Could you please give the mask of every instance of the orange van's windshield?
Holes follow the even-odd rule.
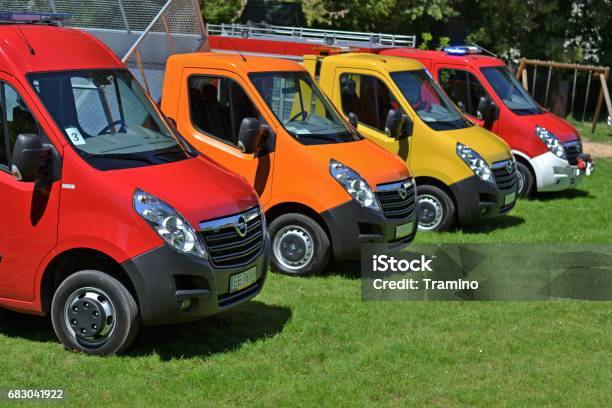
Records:
[[[290,134],[303,144],[319,144],[348,142],[360,140],[359,136],[347,126],[338,113],[324,96],[306,72],[266,72],[264,73],[255,73],[248,75],[259,93],[278,120]]]

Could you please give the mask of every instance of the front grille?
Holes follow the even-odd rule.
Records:
[[[220,219],[204,222],[200,224],[201,233],[199,233],[206,245],[211,261],[215,266],[223,268],[237,267],[246,265],[258,257],[262,250],[263,246],[263,216],[257,207],[244,213]],[[243,232],[244,236],[240,236]]]
[[[387,184],[377,185],[377,194],[384,216],[389,219],[404,219],[414,214],[416,207],[416,193],[413,179],[408,179],[403,181]]]
[[[568,142],[563,145],[566,153],[567,159],[570,165],[577,165],[579,156],[582,152],[582,145],[580,141],[576,140],[577,141]]]
[[[516,162],[513,160],[506,160],[502,161],[493,163],[492,169],[498,189],[502,190],[506,190],[511,189],[515,186],[516,180]]]

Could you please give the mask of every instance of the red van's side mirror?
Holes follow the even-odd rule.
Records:
[[[15,179],[24,182],[35,182],[40,176],[41,164],[45,157],[49,155],[50,149],[43,145],[42,141],[39,135],[33,134],[20,134],[17,138],[14,146],[11,158],[11,172]]]

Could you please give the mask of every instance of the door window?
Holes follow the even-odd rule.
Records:
[[[352,112],[358,116],[359,122],[383,132],[385,131],[385,123],[387,115],[390,109],[401,109],[396,99],[384,82],[374,76],[358,74],[342,74],[340,78],[342,111],[347,115]]]
[[[476,76],[468,71],[455,69],[441,69],[439,75],[439,81],[444,90],[457,106],[463,105],[466,113],[475,117],[477,116],[478,106],[481,97],[488,97],[488,94]]]
[[[16,90],[9,85],[4,83],[0,83],[0,165],[8,167],[10,160],[10,156],[16,141],[18,135],[27,133],[36,134],[40,133],[38,124],[30,110]]]
[[[189,80],[189,90],[190,114],[192,123],[196,129],[234,146],[238,146],[238,133],[243,119],[248,117],[261,119],[257,110],[246,93],[239,84],[229,78],[209,76],[192,76]]]

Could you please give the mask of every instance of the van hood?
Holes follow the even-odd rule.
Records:
[[[390,183],[409,178],[411,174],[405,162],[395,155],[388,152],[374,143],[364,138],[363,140],[338,144],[329,144],[313,145],[308,147],[321,159],[328,162],[333,159],[351,168],[367,181],[372,188],[379,184]]]
[[[489,131],[479,126],[475,125],[468,128],[451,131],[442,133],[446,136],[451,137],[456,141],[464,144],[479,154],[490,164],[496,162],[510,159],[512,155],[509,145],[501,138]]]
[[[563,143],[580,139],[578,132],[572,125],[563,119],[549,112],[544,112],[544,113],[536,115],[521,116],[521,120],[525,122],[526,127],[532,131],[535,137],[535,127],[540,126],[545,128],[552,133]]]
[[[140,189],[162,200],[171,206],[182,215],[196,228],[200,222],[235,214],[259,205],[256,193],[243,177],[223,168],[213,161],[203,156],[167,164],[148,166],[130,169],[115,170],[111,172],[115,178],[136,188]]]

